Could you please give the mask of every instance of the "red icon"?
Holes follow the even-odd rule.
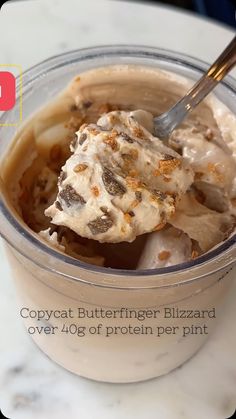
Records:
[[[15,77],[11,72],[5,71],[0,71],[0,111],[7,111],[13,108],[15,104],[16,98],[16,82]]]

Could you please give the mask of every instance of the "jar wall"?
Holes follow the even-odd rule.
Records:
[[[49,273],[31,262],[8,246],[7,253],[15,282],[20,298],[21,306],[34,311],[45,310],[49,312],[57,310],[72,310],[73,318],[53,318],[48,321],[31,318],[24,319],[27,330],[31,332],[32,328],[50,326],[56,327],[55,334],[41,334],[36,330],[31,336],[39,347],[53,360],[67,369],[77,374],[100,381],[113,382],[134,382],[156,377],[169,372],[187,360],[200,348],[214,328],[221,311],[221,307],[235,271],[228,269],[222,269],[217,275],[210,275],[195,283],[179,286],[173,291],[172,287],[164,289],[119,290],[115,288],[98,287],[86,284],[79,281],[69,281],[57,274]],[[90,312],[96,308],[106,310],[135,309],[137,313],[146,310],[160,310],[160,315],[156,313],[156,318],[150,318],[143,321],[132,318],[102,318],[78,318],[78,311],[79,307]],[[216,318],[164,318],[164,309],[169,317],[170,312],[180,316],[183,309],[188,313],[192,310],[212,310],[214,307],[216,312]],[[23,314],[25,318],[29,313],[25,310]],[[88,330],[97,331],[91,335]],[[98,334],[98,324],[102,325]],[[138,334],[133,332],[138,327]],[[71,329],[68,333],[61,331]]]

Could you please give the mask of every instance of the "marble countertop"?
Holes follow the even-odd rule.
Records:
[[[236,308],[236,283],[234,283],[222,317],[215,332],[195,357],[169,375],[143,383],[124,385],[114,385],[95,382],[78,377],[64,370],[49,360],[34,344],[26,333],[18,314],[17,300],[4,253],[0,242],[0,408],[6,416],[12,419],[64,419],[68,417],[75,419],[213,419],[224,419],[232,414],[236,406],[236,335],[235,330]],[[0,63],[18,63],[25,69],[48,57],[70,49],[106,44],[124,43],[150,45],[172,49],[198,57],[206,61],[212,61],[233,36],[232,29],[170,8],[108,0],[37,0],[31,1],[7,2],[0,11]]]

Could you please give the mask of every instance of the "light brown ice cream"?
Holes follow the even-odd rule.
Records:
[[[61,95],[34,116],[19,133],[12,148],[11,161],[2,168],[9,189],[10,199],[19,215],[43,239],[58,250],[89,263],[114,267],[135,268],[163,266],[163,261],[158,258],[153,246],[154,237],[158,248],[164,237],[171,241],[171,231],[175,243],[175,233],[171,225],[180,231],[181,244],[178,258],[169,258],[169,263],[179,263],[205,252],[227,238],[234,226],[236,188],[235,183],[235,117],[214,98],[210,98],[199,106],[179,129],[174,131],[165,144],[152,135],[152,117],[168,109],[189,87],[188,82],[180,77],[160,70],[124,65],[91,70],[76,77]],[[147,253],[149,242],[157,264],[148,266],[141,255]],[[134,255],[132,262],[125,257],[127,251]],[[221,147],[223,139],[229,147],[228,151]],[[147,233],[165,228],[149,237]],[[27,149],[27,159],[21,158]],[[186,254],[186,241],[189,249]]]
[[[135,120],[135,112],[113,111],[100,118],[96,124],[83,125],[77,133],[78,139],[71,147],[73,154],[66,162],[62,169],[57,199],[53,205],[46,210],[46,215],[51,217],[53,224],[68,227],[81,236],[104,242],[113,243],[127,241],[133,241],[138,235],[161,229],[173,215],[180,199],[193,182],[193,172],[178,153],[165,145]],[[139,111],[139,117],[144,114],[143,119],[148,119],[149,113]]]

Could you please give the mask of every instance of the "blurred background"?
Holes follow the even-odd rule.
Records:
[[[147,0],[149,1],[141,0],[125,0],[128,1],[138,1],[144,3],[156,3],[175,6],[177,7],[196,12],[203,16],[215,19],[222,23],[227,24],[236,28],[235,12],[236,8],[236,0],[157,0]]]

